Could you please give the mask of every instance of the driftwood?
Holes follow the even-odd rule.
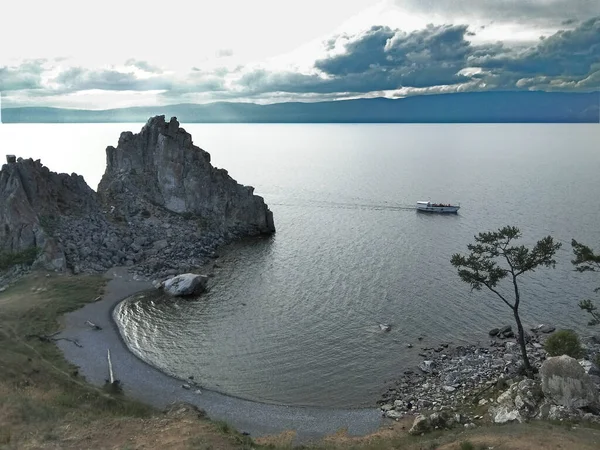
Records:
[[[114,377],[113,370],[110,353],[110,352],[109,348],[107,351],[107,355],[109,372],[109,380],[110,384],[114,384]]]
[[[30,339],[31,338],[38,338],[40,341],[45,342],[55,342],[60,340],[64,340],[72,343],[78,347],[83,348],[83,344],[82,346],[77,340],[68,338],[60,337],[53,337],[60,333],[60,331],[54,333],[50,335],[45,335],[31,334],[26,336],[26,338]]]
[[[102,327],[99,326],[88,320],[87,321],[86,319],[85,324],[91,327],[92,329],[97,330],[102,330]]]

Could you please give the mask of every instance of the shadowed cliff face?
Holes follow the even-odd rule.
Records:
[[[51,224],[63,217],[85,215],[99,208],[95,193],[89,188],[81,176],[74,174],[70,175],[51,172],[37,160],[19,158],[17,162],[5,164],[0,172],[0,249],[6,252],[16,253],[36,246],[41,252],[36,263],[50,269],[64,270],[65,266],[65,257],[61,247],[52,236]]]
[[[54,173],[37,161],[20,159],[4,165],[0,173],[0,253],[18,253],[34,247],[40,252],[35,263],[50,270],[70,269],[74,272],[100,272],[117,265],[125,265],[144,275],[161,277],[197,267],[214,253],[215,247],[237,237],[260,234],[269,234],[275,231],[272,214],[261,197],[253,195],[253,188],[240,185],[223,170],[212,167],[209,154],[193,145],[191,136],[181,128],[174,117],[168,124],[162,115],[150,119],[139,134],[122,132],[117,148],[107,147],[107,167],[96,194],[80,176]]]
[[[116,148],[111,146],[107,148],[107,168],[98,188],[98,193],[107,207],[114,206],[122,214],[127,217],[137,214],[148,203],[178,214],[190,214],[209,221],[213,227],[222,231],[244,232],[249,234],[268,233],[275,231],[272,214],[261,197],[254,195],[252,187],[240,185],[228,175],[226,170],[214,168],[210,163],[210,154],[193,145],[191,135],[179,127],[179,123],[174,117],[167,123],[164,116],[157,116],[150,119],[138,134],[127,132],[122,133]]]

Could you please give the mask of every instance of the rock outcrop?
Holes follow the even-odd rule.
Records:
[[[598,398],[598,392],[592,380],[579,363],[573,358],[566,355],[548,358],[542,365],[540,370],[542,387],[545,397],[557,405],[563,406],[567,408],[590,408],[597,409],[600,405]]]
[[[99,210],[96,194],[89,188],[82,177],[75,174],[58,174],[50,171],[37,160],[19,158],[16,162],[11,158],[9,163],[5,164],[0,172],[0,250],[9,253],[18,253],[31,248],[37,248],[39,253],[35,263],[51,270],[65,270],[66,260],[63,248],[54,237],[55,227],[58,221],[79,217],[85,217]]]
[[[157,116],[150,119],[138,135],[127,131],[121,134],[116,148],[111,146],[107,148],[107,168],[98,188],[98,192],[106,206],[116,208],[117,213],[128,219],[157,206],[173,213],[195,216],[208,223],[211,228],[224,232],[249,234],[270,233],[275,231],[272,214],[261,197],[253,194],[254,188],[239,184],[229,176],[226,170],[214,168],[210,163],[210,155],[193,144],[191,135],[181,128],[176,118],[166,122],[164,116]]]
[[[214,257],[216,247],[238,237],[275,232],[273,216],[262,198],[253,194],[253,188],[240,185],[223,170],[211,167],[209,154],[193,145],[191,136],[181,128],[174,117],[167,123],[162,115],[150,119],[139,134],[122,133],[117,147],[107,147],[107,168],[96,194],[80,176],[54,173],[37,161],[10,158],[10,162],[2,166],[0,174],[0,253],[13,254],[32,248],[37,249],[36,264],[51,270],[71,269],[74,273],[87,272],[102,272],[113,266],[124,265],[139,274],[161,278],[187,272]]]

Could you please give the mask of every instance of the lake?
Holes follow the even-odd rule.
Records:
[[[114,313],[127,344],[138,356],[170,374],[185,379],[190,375],[204,387],[252,400],[293,405],[348,407],[373,406],[387,382],[418,363],[420,348],[446,342],[488,344],[487,330],[513,322],[510,309],[488,292],[470,292],[449,262],[453,253],[464,252],[476,233],[511,224],[523,230],[523,243],[530,244],[549,234],[562,243],[555,269],[542,269],[522,279],[522,319],[527,326],[544,322],[589,333],[586,314],[577,307],[578,299],[593,297],[592,289],[600,284],[598,275],[574,273],[570,262],[572,237],[600,251],[600,180],[600,125],[414,124],[305,125],[183,124],[198,146],[211,153],[213,165],[225,168],[239,183],[253,185],[273,210],[277,232],[274,237],[238,243],[221,250],[210,291],[196,302],[166,300],[157,295],[125,301]],[[140,131],[141,124],[75,124],[53,125],[22,124],[0,126],[0,143],[5,152],[42,160],[51,170],[81,173],[94,189],[104,170],[106,145],[116,145],[120,130]],[[458,215],[429,215],[415,212],[415,201],[461,202]],[[392,331],[384,334],[378,327],[383,322],[392,324]]]

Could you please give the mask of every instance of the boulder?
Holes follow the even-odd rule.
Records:
[[[429,432],[431,429],[431,425],[429,420],[426,416],[418,414],[416,417],[410,430],[409,429],[409,434],[414,435],[419,435],[423,433]]]
[[[447,415],[443,412],[434,412],[436,413],[432,413],[429,417],[429,422],[431,427],[437,429],[446,427],[448,420],[448,419]]]
[[[576,360],[566,355],[561,356],[548,358],[542,365],[540,371],[542,387],[543,392],[546,398],[558,405],[563,406],[569,409],[577,408],[598,407],[598,392],[591,378]]]
[[[389,410],[384,413],[384,415],[389,418],[396,420],[402,418],[404,414],[401,412],[394,410]]]
[[[512,408],[504,405],[501,405],[496,407],[490,407],[488,411],[494,423],[499,423],[499,424],[516,421],[522,422],[523,420],[518,410],[516,407]]]
[[[541,324],[539,325],[533,329],[533,331],[546,334],[554,332],[556,328],[553,326],[546,324]]]
[[[179,275],[164,281],[163,288],[168,295],[175,296],[188,296],[200,294],[205,291],[208,279],[208,277],[204,275],[199,275],[189,273],[185,274]]]
[[[434,367],[434,362],[430,360],[425,360],[420,363],[418,367],[419,367],[419,369],[426,373],[433,373]]]

